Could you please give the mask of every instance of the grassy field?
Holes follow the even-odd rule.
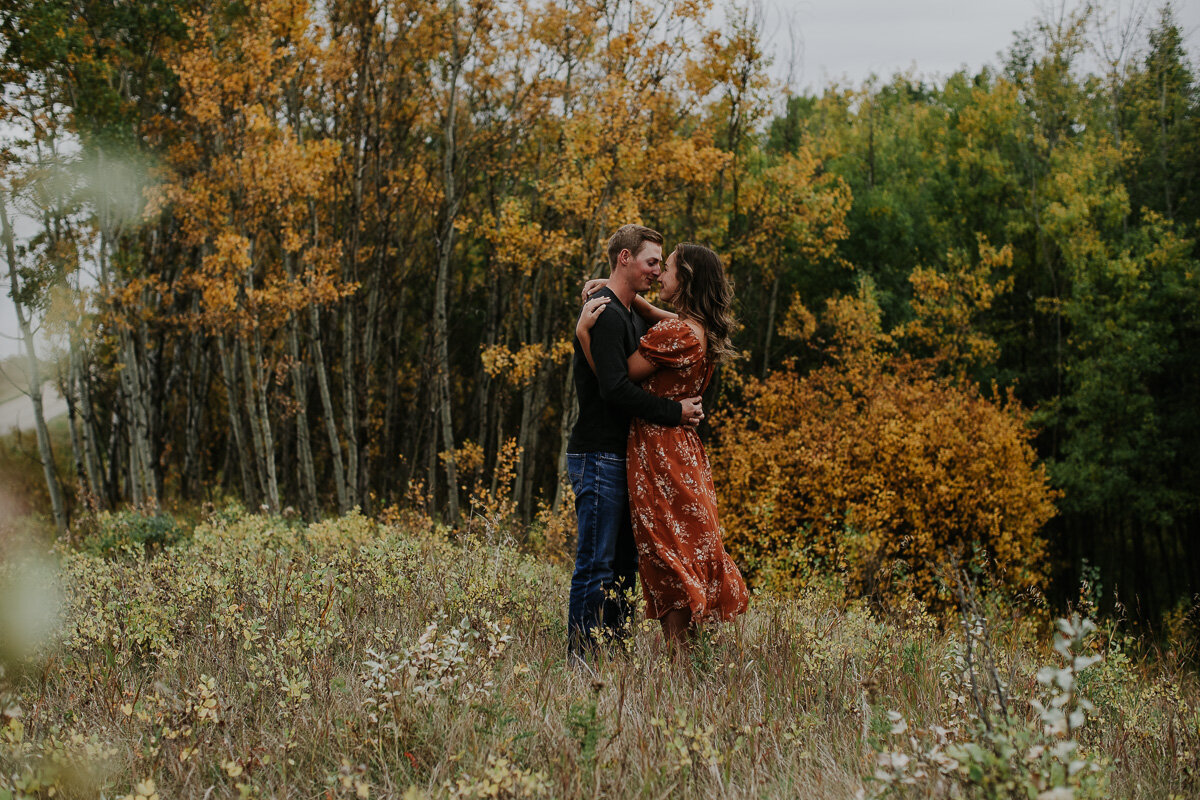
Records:
[[[709,631],[685,659],[665,652],[655,625],[641,623],[591,671],[569,667],[564,657],[568,571],[524,554],[489,526],[453,538],[426,520],[404,516],[385,526],[357,515],[311,525],[229,509],[212,513],[193,532],[171,520],[128,513],[94,519],[78,547],[49,556],[8,544],[2,573],[6,678],[0,691],[0,797],[33,797],[724,797],[784,798],[921,797],[1195,797],[1199,791],[1200,718],[1196,678],[1177,657],[1139,658],[1141,644],[1077,619],[1056,628],[1048,615],[977,598],[962,619],[933,620],[913,604],[882,615],[826,586],[792,598],[757,596],[743,620]],[[36,608],[47,613],[41,641],[35,638]]]

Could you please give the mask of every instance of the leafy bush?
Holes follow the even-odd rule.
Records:
[[[1055,512],[1053,490],[1029,443],[1028,414],[1010,397],[998,402],[984,397],[976,386],[937,375],[935,363],[886,354],[879,346],[878,318],[849,302],[833,311],[845,340],[832,363],[803,376],[792,365],[745,385],[745,402],[723,421],[712,460],[728,547],[756,585],[788,589],[803,585],[813,573],[833,569],[845,574],[853,591],[896,599],[910,592],[934,607],[951,601],[936,571],[952,559],[986,556],[1005,586],[1022,591],[1045,582],[1044,546],[1037,532]]]
[[[122,553],[149,554],[179,542],[186,536],[188,530],[171,515],[133,510],[114,512],[99,512],[90,522],[81,540],[81,549],[96,555],[109,557]]]

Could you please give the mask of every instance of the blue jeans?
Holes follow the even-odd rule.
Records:
[[[576,500],[578,535],[576,562],[571,584],[568,613],[568,647],[570,652],[584,656],[602,636],[621,638],[628,633],[632,622],[634,607],[631,599],[637,572],[637,553],[632,530],[626,481],[626,463],[624,455],[590,452],[579,454],[568,454],[568,473]]]

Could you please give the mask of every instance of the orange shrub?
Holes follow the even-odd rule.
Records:
[[[860,351],[859,355],[802,376],[789,367],[746,385],[746,403],[726,415],[711,457],[728,548],[755,584],[781,589],[797,588],[816,572],[843,572],[852,590],[886,599],[909,592],[936,607],[952,599],[938,579],[940,569],[957,556],[965,561],[985,553],[998,579],[1014,591],[1041,585],[1046,577],[1039,528],[1054,515],[1054,493],[1029,443],[1028,416],[1011,397],[1002,404],[984,398],[976,388],[938,377],[930,363]]]

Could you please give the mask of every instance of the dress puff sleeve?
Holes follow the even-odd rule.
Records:
[[[704,354],[704,346],[690,326],[681,319],[668,319],[657,323],[640,339],[639,351],[642,356],[655,365],[663,368],[682,369],[700,361]]]

